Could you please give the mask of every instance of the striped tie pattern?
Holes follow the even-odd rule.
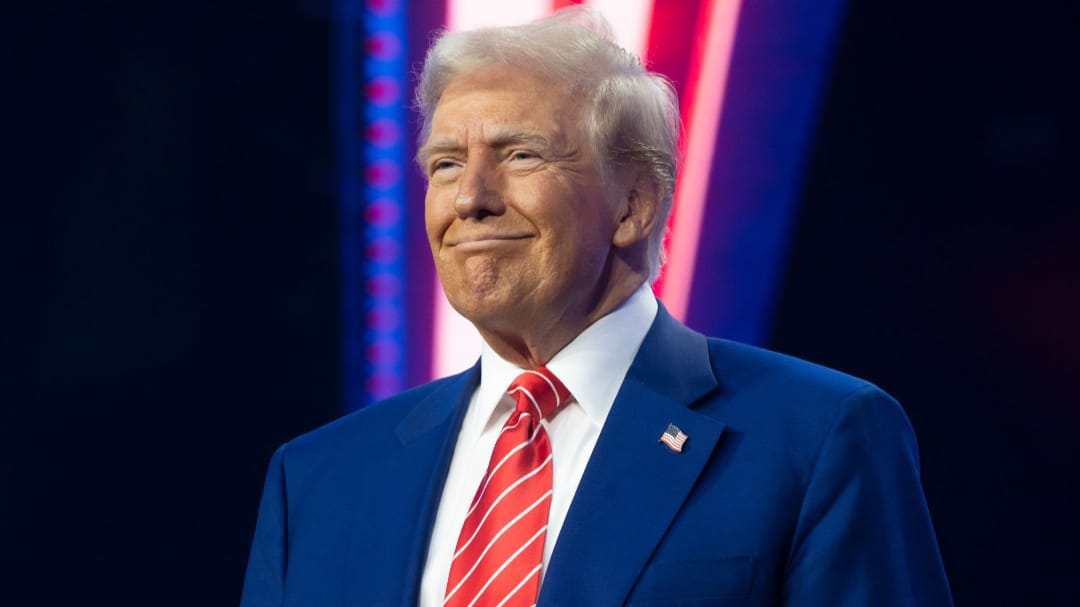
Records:
[[[551,500],[552,484],[551,446],[546,432],[540,420],[551,415],[570,398],[569,392],[548,369],[542,367],[521,373],[507,391],[517,404],[497,439],[488,468],[467,513],[454,554],[443,607],[527,607],[535,604],[539,590],[544,546]]]

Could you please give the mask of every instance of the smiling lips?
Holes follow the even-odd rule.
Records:
[[[455,248],[477,248],[523,240],[531,236],[527,234],[477,234],[456,238],[447,243],[447,246]]]

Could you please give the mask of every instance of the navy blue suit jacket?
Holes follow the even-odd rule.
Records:
[[[705,338],[675,321],[661,308],[616,398],[566,518],[541,587],[539,607],[641,605],[938,606],[952,603],[919,478],[916,444],[907,418],[894,400],[871,384],[806,362],[732,342]],[[463,412],[479,379],[478,365],[465,373],[427,384],[350,415],[283,445],[273,456],[265,486],[242,599],[242,607],[415,606],[432,523]],[[671,422],[690,436],[681,454],[673,452],[657,440]]]

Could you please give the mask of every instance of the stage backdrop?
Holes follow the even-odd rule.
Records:
[[[0,605],[236,605],[266,462],[276,446],[388,391],[425,380],[432,373],[435,293],[420,218],[421,180],[410,164],[415,123],[407,109],[414,67],[431,32],[453,21],[445,1],[78,2],[5,3],[2,10],[4,141],[4,328],[0,372]],[[684,108],[692,120],[715,121],[709,164],[683,173],[702,195],[692,257],[684,318],[702,331],[756,342],[866,377],[900,398],[919,437],[923,480],[957,602],[962,605],[1057,605],[1072,597],[1078,561],[1080,378],[1080,227],[1075,8],[984,1],[975,9],[938,2],[653,1],[649,20],[630,21],[649,62],[669,75],[688,100],[703,98],[685,87],[708,79],[713,101]]]

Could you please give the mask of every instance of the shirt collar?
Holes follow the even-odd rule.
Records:
[[[625,376],[657,313],[658,304],[649,286],[645,283],[617,308],[588,327],[551,359],[546,365],[563,383],[595,424],[600,425],[604,423]],[[481,355],[481,381],[474,406],[481,407],[481,418],[490,421],[506,389],[522,370],[502,358],[484,342]]]

